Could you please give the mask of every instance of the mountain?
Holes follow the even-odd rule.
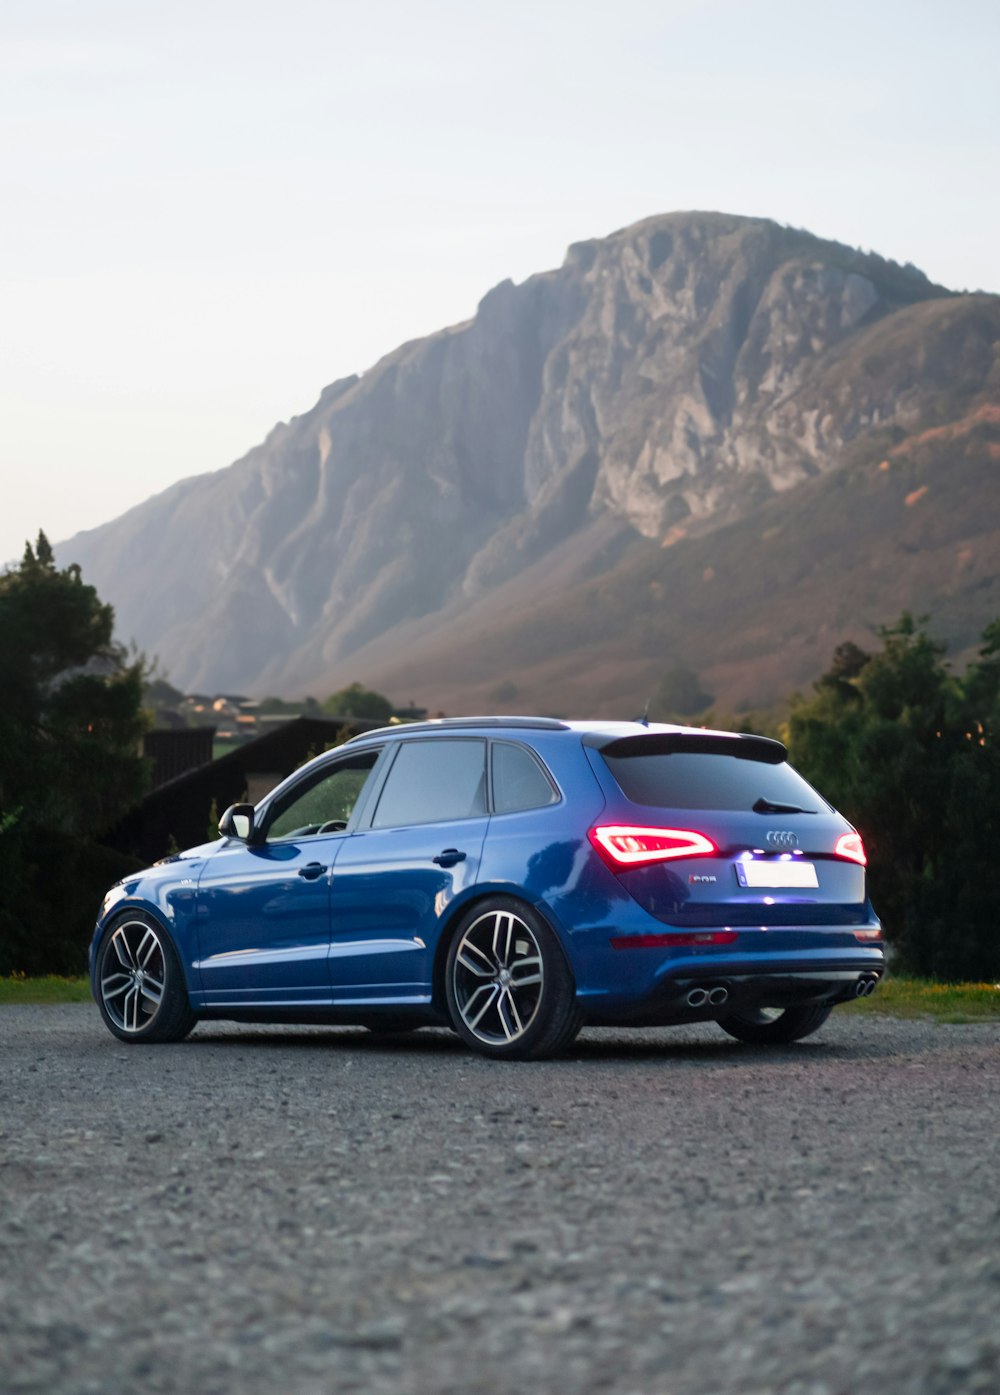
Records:
[[[184,481],[111,522],[57,548],[115,606],[119,630],[158,657],[174,683],[189,688],[323,694],[356,678],[437,709],[495,706],[619,713],[643,701],[666,668],[689,665],[729,708],[769,702],[816,675],[841,637],[863,639],[904,605],[931,609],[959,649],[999,610],[996,465],[1000,447],[1000,296],[951,294],[914,269],[766,221],[709,212],[654,217],[605,238],[572,245],[562,268],[492,289],[469,322],[402,346],[360,377],[344,379],[228,469]]]

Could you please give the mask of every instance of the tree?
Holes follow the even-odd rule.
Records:
[[[125,651],[113,642],[113,612],[82,579],[78,566],[57,570],[46,536],[40,532],[36,550],[27,545],[20,567],[0,576],[0,687],[5,696],[0,711],[0,797],[5,808],[24,804],[32,822],[90,838],[104,831],[146,788],[146,770],[138,748],[147,722],[142,710],[143,660],[128,661]]]
[[[1000,624],[987,629],[979,659],[960,679],[950,674],[943,647],[927,630],[927,619],[904,613],[895,624],[881,629],[882,651],[869,655],[852,645],[839,648],[829,671],[816,683],[812,699],[794,702],[786,734],[792,760],[860,830],[868,847],[873,900],[904,963],[913,971],[943,977],[995,977],[1000,970],[1000,888],[990,873],[1000,828]]]
[[[675,664],[665,672],[650,703],[650,714],[655,720],[671,721],[679,718],[683,720],[705,710],[713,701],[713,695],[703,690],[697,673],[682,664]]]
[[[387,697],[373,690],[365,689],[359,682],[355,682],[329,696],[322,705],[324,711],[330,715],[363,718],[379,721],[388,721],[393,711],[393,705]]]
[[[43,913],[53,894],[51,871],[53,859],[64,876],[68,863],[87,862],[78,855],[82,846],[98,838],[145,790],[149,774],[139,746],[146,723],[142,708],[143,660],[131,660],[113,638],[113,612],[82,579],[78,566],[58,569],[45,533],[40,533],[34,549],[29,543],[19,566],[0,575],[0,883],[5,892],[0,910],[0,971],[11,966],[12,944],[36,945],[48,971],[53,971],[44,946],[66,926],[50,926]],[[95,906],[87,905],[84,917],[92,923]]]

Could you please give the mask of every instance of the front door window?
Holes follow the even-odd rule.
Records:
[[[268,842],[302,838],[318,834],[343,831],[347,826],[369,774],[377,758],[377,752],[369,752],[349,758],[324,774],[303,791],[294,791],[283,799],[268,822],[266,836]]]

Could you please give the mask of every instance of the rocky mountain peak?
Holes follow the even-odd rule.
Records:
[[[976,397],[991,373],[988,328],[955,370],[934,347],[946,331],[947,307],[966,305],[914,270],[765,220],[715,213],[675,213],[571,246],[561,268],[491,289],[470,321],[398,348],[365,373],[330,385],[310,411],[279,428],[228,470],[187,482],[61,548],[115,604],[121,630],[158,655],[174,681],[186,686],[286,690],[331,671],[393,629],[496,593],[557,550],[595,535],[673,545],[740,518],[761,502],[839,467],[862,435],[918,419],[935,393]],[[939,365],[929,377],[912,373],[916,342],[925,359]]]

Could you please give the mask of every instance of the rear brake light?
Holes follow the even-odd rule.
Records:
[[[738,940],[738,932],[730,929],[723,930],[688,932],[671,932],[612,937],[610,943],[614,950],[674,947],[696,947],[707,944],[731,944]]]
[[[863,866],[867,865],[867,859],[860,834],[855,833],[849,833],[841,836],[836,843],[834,851],[836,856],[855,861]]]
[[[596,851],[612,869],[620,869],[685,857],[714,854],[717,850],[715,843],[696,831],[637,826],[596,826],[589,830],[588,836]]]

